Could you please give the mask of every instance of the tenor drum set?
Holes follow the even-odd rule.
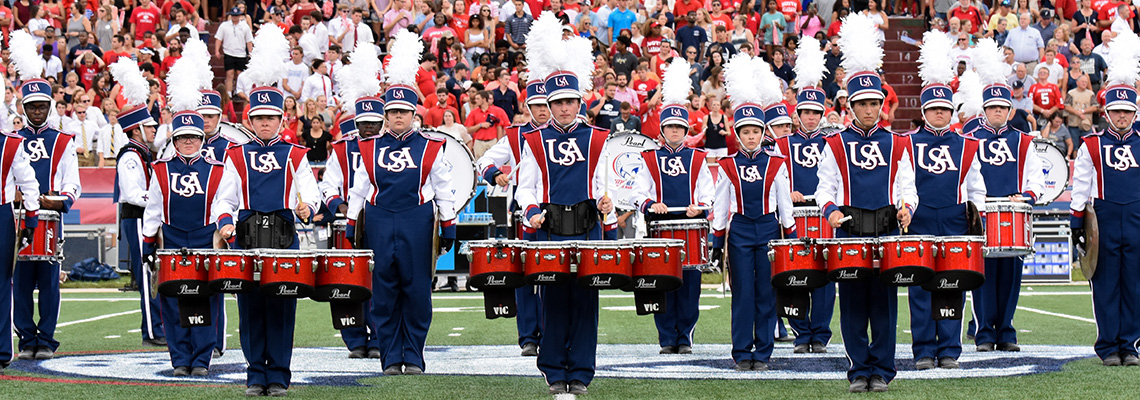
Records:
[[[33,235],[30,245],[19,250],[16,260],[23,261],[59,261],[63,259],[62,247],[63,243],[63,234],[62,223],[58,212],[50,210],[38,210],[37,214],[38,218],[38,226],[33,229]],[[20,230],[25,229],[24,220],[25,210],[17,210]]]

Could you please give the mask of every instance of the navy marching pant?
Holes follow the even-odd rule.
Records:
[[[16,241],[16,228],[14,215],[10,203],[0,205],[0,365],[6,366],[13,357],[12,339],[14,335],[12,321],[13,300],[12,289],[12,273],[14,265],[14,256]]]
[[[167,347],[173,367],[200,367],[209,368],[213,350],[221,344],[224,351],[225,314],[224,309],[224,295],[216,295],[209,297],[211,315],[213,326],[204,327],[182,328],[180,318],[180,311],[177,298],[159,295],[157,300],[161,314],[161,325],[168,343]],[[213,247],[214,225],[208,225],[189,231],[185,231],[163,224],[163,247],[171,249],[183,248],[208,249]]]
[[[120,220],[120,233],[128,250],[128,260],[131,274],[140,295],[141,319],[141,334],[143,340],[154,339],[164,337],[163,321],[160,311],[159,298],[150,296],[156,289],[151,286],[151,272],[149,268],[144,268],[142,264],[142,219],[136,218]],[[168,248],[176,247],[169,244]]]
[[[380,341],[374,330],[372,322],[372,303],[370,299],[363,304],[364,310],[364,327],[355,327],[345,328],[340,330],[342,340],[350,351],[351,350],[362,347],[366,349],[380,349]]]
[[[912,333],[912,350],[915,359],[949,357],[957,359],[962,351],[961,339],[962,321],[950,319],[935,321],[932,316],[931,293],[919,286],[910,286],[908,290],[911,329]],[[940,208],[933,208],[919,204],[908,230],[916,235],[951,236],[965,235],[967,231],[966,205],[962,204]]]
[[[701,291],[701,271],[696,269],[683,271],[683,284],[679,289],[666,293],[666,308],[663,313],[653,314],[658,333],[660,347],[671,346],[692,345],[694,332],[699,316],[699,302]]]
[[[838,283],[841,332],[846,353],[851,365],[847,374],[848,380],[852,381],[859,377],[869,378],[874,375],[880,376],[889,383],[896,374],[895,357],[898,291],[896,287],[885,284],[875,276],[857,281]],[[836,229],[837,238],[854,237],[842,229]],[[893,232],[888,235],[898,234]]]
[[[541,340],[542,312],[542,304],[541,289],[533,285],[525,285],[515,290],[516,304],[516,322],[520,347],[529,343],[538,344]],[[517,239],[528,241],[534,240],[536,234],[532,232],[523,232],[522,237]]]
[[[766,214],[754,221],[740,214],[734,214],[731,219],[727,240],[728,264],[732,290],[731,311],[731,351],[734,362],[749,361],[769,362],[774,346],[777,319],[775,307],[775,292],[771,282],[771,268],[768,256],[768,241],[781,238],[781,228],[774,215]]]
[[[434,202],[429,202],[397,213],[369,204],[364,205],[365,239],[369,248],[374,252],[375,268],[373,273],[372,322],[382,356],[382,368],[408,363],[426,370],[423,354],[426,340],[432,317],[432,304],[431,297],[432,277],[435,206]]]
[[[818,343],[828,344],[832,336],[832,331],[830,325],[833,315],[835,306],[836,288],[835,283],[830,282],[826,285],[813,290],[810,295],[811,301],[810,311],[807,318],[798,320],[789,318],[788,321],[796,335],[794,345]]]
[[[1140,222],[1140,211],[1134,203],[1124,205],[1096,199],[1093,206],[1097,215],[1100,232],[1098,261],[1096,271],[1090,280],[1093,296],[1093,305],[1098,333],[1094,348],[1098,356],[1102,359],[1115,352],[1119,352],[1121,356],[1128,354],[1137,355],[1137,343],[1140,339],[1140,266],[1136,265],[1140,257],[1140,245],[1132,234]]]
[[[540,289],[542,301],[542,325],[539,343],[541,350],[537,358],[537,366],[549,385],[559,381],[569,382],[577,380],[589,386],[595,374],[596,360],[599,298],[598,290],[583,287],[572,281],[568,283],[553,285],[543,285]],[[599,224],[582,236],[563,236],[551,235],[543,230],[536,231],[536,240],[543,241],[600,240],[603,235],[601,225]]]
[[[1019,257],[1008,257],[1004,258],[985,258],[985,282],[982,287],[973,291],[973,312],[977,327],[975,334],[975,344],[992,343],[1017,343],[1016,330],[1012,324],[1019,296],[1022,277],[1023,260]]]
[[[247,362],[247,386],[258,385],[267,386],[274,383],[289,387],[291,376],[291,361],[295,327],[297,299],[261,295],[259,291],[237,294],[239,314],[239,335],[243,354]],[[281,210],[278,214],[287,215],[286,221],[293,222],[292,210]],[[241,210],[238,221],[243,221],[251,215],[248,210]],[[290,249],[299,249],[299,241],[295,236]]]
[[[61,344],[53,338],[58,321],[60,306],[60,284],[59,280],[60,266],[59,262],[39,261],[18,261],[13,276],[12,288],[14,309],[12,314],[16,332],[19,337],[18,349],[47,347],[55,351]],[[38,307],[33,297],[33,291],[40,288]],[[35,321],[34,314],[37,307],[39,312],[39,322]]]

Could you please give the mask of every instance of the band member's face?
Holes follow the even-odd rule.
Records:
[[[144,143],[150,144],[154,142],[156,133],[156,126],[152,125],[146,125],[141,127],[144,137]]]
[[[882,100],[876,99],[861,99],[861,100],[853,102],[852,107],[853,112],[859,125],[864,128],[870,128],[878,122],[882,104]]]
[[[549,121],[551,112],[549,106],[542,104],[538,104],[534,105],[529,105],[528,107],[532,116],[533,120],[536,125],[541,125],[546,123]]]
[[[763,128],[755,125],[748,125],[737,129],[737,132],[742,145],[747,151],[754,151],[759,147],[763,137]]]
[[[952,117],[952,110],[941,107],[933,107],[922,111],[926,122],[931,126],[935,128],[943,128],[949,125]]]
[[[184,135],[175,138],[174,142],[176,150],[181,155],[190,157],[198,154],[201,150],[203,143],[203,141],[201,137],[189,135]]]
[[[670,124],[662,127],[662,132],[666,140],[669,144],[676,145],[680,144],[686,136],[687,131],[686,127]]]
[[[799,120],[804,131],[813,131],[818,128],[819,125],[822,118],[822,111],[804,109],[799,112]]]
[[[46,121],[46,119],[50,111],[50,102],[44,101],[38,101],[34,102],[31,102],[24,104],[24,110],[32,126],[42,126]]]
[[[984,109],[987,122],[991,127],[998,127],[1003,126],[1006,124],[1010,108],[1002,106],[989,106]]]
[[[412,127],[414,113],[407,110],[390,110],[385,113],[385,119],[387,122],[390,129],[395,132],[400,133],[405,132]]]
[[[379,121],[357,121],[356,126],[358,130],[358,134],[362,137],[371,137],[379,134],[381,128],[383,123]]]
[[[784,124],[773,125],[769,125],[772,132],[774,138],[781,138],[788,135],[792,132],[792,123],[782,123]]]
[[[278,115],[259,115],[251,117],[252,125],[255,135],[262,140],[271,140],[277,136],[281,127],[282,117]]]
[[[1136,111],[1128,110],[1109,110],[1107,113],[1113,127],[1120,131],[1123,131],[1131,128],[1132,123],[1135,121]]]
[[[580,100],[576,98],[571,98],[569,99],[560,99],[550,103],[550,107],[554,120],[563,125],[568,125],[574,122],[580,109]]]
[[[204,132],[213,136],[220,120],[220,114],[201,114],[203,118],[204,124]]]

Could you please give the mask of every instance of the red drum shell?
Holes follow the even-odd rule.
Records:
[[[269,250],[267,251],[259,251],[256,259],[260,273],[260,290],[262,295],[269,296],[291,298],[300,298],[312,296],[316,282],[317,263],[315,255],[309,251],[291,250]]]
[[[571,282],[571,265],[575,256],[575,242],[571,241],[552,242],[548,241],[540,241],[536,242],[527,242],[523,245],[521,254],[523,261],[525,276],[523,281],[527,284],[559,284]]]
[[[797,230],[804,237],[816,239],[829,239],[834,238],[834,233],[835,229],[831,227],[826,218],[822,215],[822,211],[817,207],[813,206],[808,206],[804,207],[794,207],[793,214]]]
[[[60,240],[63,234],[59,213],[51,210],[39,210],[37,214],[39,224],[34,228],[31,245],[21,250],[16,257],[20,261],[58,261],[62,259]],[[20,219],[19,228],[25,229],[23,216],[24,210],[18,210]]]
[[[886,284],[896,286],[915,286],[924,284],[934,276],[934,260],[937,250],[934,236],[914,235],[907,236],[892,236],[879,238],[879,252],[880,264],[879,277]]]
[[[325,250],[318,253],[318,268],[316,278],[316,285],[312,298],[316,301],[361,302],[372,298],[373,254],[372,250]]]
[[[835,282],[854,281],[869,278],[874,274],[874,259],[873,254],[874,240],[869,238],[851,238],[847,239],[821,239],[816,244],[823,247],[822,252],[828,272],[828,278]]]
[[[684,251],[685,241],[673,239],[639,239],[632,241],[635,249],[636,258],[634,259],[632,282],[626,289],[636,291],[671,291],[680,288],[683,282],[682,274],[685,255]]]
[[[648,224],[649,237],[663,239],[679,239],[684,241],[686,257],[682,268],[686,270],[707,268],[711,265],[708,244],[709,224],[708,220],[700,219],[683,219],[679,220],[653,221]]]
[[[1031,254],[1035,251],[1032,242],[1032,208],[1031,204],[1012,202],[987,202],[986,207],[986,235],[985,258],[1018,257]]]
[[[205,257],[204,264],[209,271],[209,288],[216,293],[246,293],[257,289],[259,283],[254,279],[255,265],[255,252],[246,250],[235,250],[218,249],[209,251]]]
[[[330,245],[335,249],[353,249],[352,243],[347,238],[347,219],[336,219],[331,225],[331,241]]]
[[[158,292],[163,295],[171,297],[180,297],[195,298],[208,297],[211,293],[207,286],[208,271],[202,262],[203,255],[192,250],[186,249],[163,249],[156,252],[159,264],[158,269]]]
[[[474,287],[480,289],[511,289],[523,286],[524,273],[523,262],[521,257],[522,247],[526,242],[517,240],[481,240],[468,242],[471,253],[468,255],[470,263],[470,270],[468,282]]]
[[[609,241],[587,241],[577,243],[577,248],[579,257],[578,262],[577,277],[578,284],[585,287],[596,289],[618,289],[624,287],[630,283],[633,272],[634,256],[634,249],[632,243]]]
[[[932,291],[960,291],[973,290],[981,287],[985,280],[983,246],[985,239],[980,236],[951,236],[938,238],[936,244],[939,248],[935,261],[935,274],[932,280],[922,286],[926,289]]]
[[[828,285],[826,266],[817,246],[806,244],[800,239],[784,239],[769,242],[769,257],[772,275],[771,282],[774,287],[779,289],[810,290]]]

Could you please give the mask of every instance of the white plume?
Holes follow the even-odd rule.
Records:
[[[1140,78],[1140,37],[1131,31],[1125,31],[1118,34],[1112,41],[1107,62],[1108,70],[1106,77],[1106,85],[1122,84],[1133,87]]]
[[[796,75],[795,88],[799,90],[810,87],[818,87],[823,78],[826,71],[825,59],[825,55],[820,46],[820,42],[813,37],[803,37],[801,41],[797,55],[797,60],[793,69]]]
[[[415,86],[417,74],[423,49],[423,44],[418,35],[406,30],[401,30],[395,37],[390,52],[392,57],[388,64],[386,75],[387,82],[392,85],[399,84],[411,86]],[[355,57],[351,60],[355,65],[357,61]]]
[[[246,73],[255,86],[273,86],[286,75],[286,61],[289,57],[289,44],[280,27],[273,24],[263,24],[253,41],[253,49],[250,55],[250,62]]]
[[[920,65],[918,73],[924,84],[949,84],[956,76],[956,60],[948,56],[954,44],[944,32],[933,30],[924,34],[919,60]]]
[[[381,93],[380,74],[383,66],[374,46],[365,45],[356,47],[354,51],[349,55],[350,64],[338,69],[335,74],[337,85],[343,104],[342,109],[351,112],[354,108],[355,101],[362,97],[377,95]]]
[[[115,81],[119,83],[121,87],[120,92],[126,100],[127,106],[132,106],[144,104],[148,98],[150,93],[149,83],[143,76],[138,66],[134,60],[126,57],[120,57],[115,63],[110,66],[111,73]]]
[[[526,58],[529,80],[543,80],[556,70],[551,66],[552,54],[565,50],[558,47],[546,46],[543,38],[560,38],[562,23],[551,11],[544,11],[532,25],[527,36],[527,43],[532,45],[526,47]]]
[[[753,103],[759,105],[761,98],[759,87],[759,75],[754,71],[757,67],[752,58],[743,53],[738,53],[730,58],[728,62],[724,65],[724,70],[726,93],[727,96],[735,107],[745,103]]]
[[[594,60],[592,56],[592,45],[589,39],[579,36],[574,36],[566,40],[558,40],[562,43],[559,51],[556,52],[555,62],[561,67],[559,69],[570,71],[578,77],[579,85],[579,90],[584,93],[593,89],[593,82],[592,75],[595,69]],[[561,34],[556,37],[560,38]]]
[[[962,123],[975,116],[982,115],[984,111],[982,107],[983,101],[983,87],[980,76],[974,70],[968,70],[960,76],[958,90],[953,96],[955,104],[959,106],[959,111],[963,116]]]
[[[183,58],[189,58],[193,60],[197,67],[199,88],[209,90],[213,89],[213,84],[214,74],[209,62],[211,55],[205,43],[197,38],[192,38],[183,46]]]
[[[687,104],[692,85],[689,75],[690,69],[690,63],[681,57],[674,57],[672,62],[667,66],[664,72],[661,86],[662,100],[662,105]]]
[[[782,82],[773,72],[769,64],[763,61],[760,57],[752,58],[753,72],[756,76],[756,82],[757,86],[753,89],[759,92],[760,105],[767,107],[780,102],[784,100],[783,93]]]
[[[11,33],[9,41],[10,57],[14,66],[18,72],[21,80],[28,80],[42,77],[45,62],[40,55],[34,39],[30,34],[22,30],[18,30]]]
[[[858,72],[874,71],[881,65],[884,54],[882,47],[882,41],[875,22],[868,16],[861,14],[851,14],[843,20],[841,27],[838,43],[843,54],[842,64],[849,77]]]
[[[177,113],[181,111],[194,110],[201,104],[202,94],[199,90],[202,85],[199,72],[203,67],[198,61],[187,54],[176,61],[167,74],[166,82],[169,100],[168,104],[173,112]]]
[[[1003,51],[997,43],[991,38],[986,38],[978,41],[977,45],[972,51],[972,55],[971,59],[974,69],[980,78],[983,87],[993,84],[1002,83],[1006,83],[1007,78],[1010,74],[1010,66],[1003,61],[1004,57]]]

